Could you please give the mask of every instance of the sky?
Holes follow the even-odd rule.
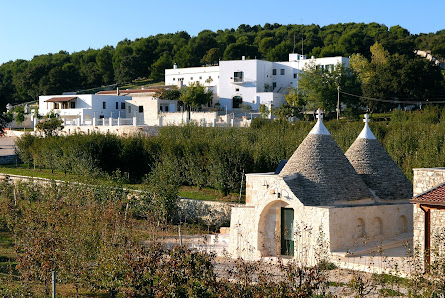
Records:
[[[230,28],[236,28],[241,24],[255,25],[268,23],[291,24],[316,24],[323,26],[331,24],[352,22],[359,23],[367,23],[374,22],[384,24],[389,27],[399,25],[414,34],[436,32],[445,28],[445,0],[416,1],[412,0],[384,0],[364,1],[336,0],[301,1],[295,0],[254,1],[246,0],[207,0],[173,1],[129,0],[124,1],[82,0],[71,1],[49,0],[0,0],[0,64],[12,60],[21,59],[30,60],[35,55],[54,53],[64,50],[72,53],[90,48],[99,49],[106,45],[116,46],[118,42],[126,38],[133,39],[163,33],[173,33],[179,31],[187,31],[190,35],[195,36],[204,29],[216,30]]]

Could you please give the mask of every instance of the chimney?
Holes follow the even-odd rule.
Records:
[[[245,56],[242,56],[242,60],[245,60]]]
[[[117,93],[117,96],[121,95],[120,94],[119,87],[117,85],[117,91],[116,89]]]
[[[177,69],[177,64],[175,63],[174,62],[173,69]]]

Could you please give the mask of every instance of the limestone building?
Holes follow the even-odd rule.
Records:
[[[412,207],[409,201],[412,195],[412,185],[400,169],[391,159],[370,130],[366,116],[364,128],[349,150],[344,154],[323,124],[321,111],[319,110],[317,123],[284,166],[278,173],[246,174],[246,206],[232,208],[229,252],[234,256],[240,256],[247,259],[263,257],[290,256],[309,263],[316,261],[317,257],[341,254],[359,253],[377,245],[391,245],[411,239],[412,235]]]
[[[425,257],[425,263],[429,264],[440,258],[445,257],[445,168],[422,168],[420,169],[414,169],[414,196],[411,201],[414,205],[413,211],[414,221],[414,237],[413,245],[415,249],[421,257]]]

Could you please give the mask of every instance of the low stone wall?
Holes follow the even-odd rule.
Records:
[[[195,223],[199,223],[214,226],[218,228],[222,226],[230,226],[231,211],[233,206],[240,206],[240,204],[212,201],[195,200],[193,199],[181,198],[178,203],[179,210],[178,211],[177,220],[180,220],[182,222]]]
[[[149,126],[98,126],[84,125],[82,126],[66,126],[62,131],[62,135],[68,135],[76,133],[81,134],[101,133],[104,134],[108,133],[115,134],[120,136],[124,136],[133,135],[141,133],[146,134],[152,136],[158,136],[159,127]]]
[[[176,221],[180,221],[184,223],[198,223],[213,226],[217,228],[224,226],[230,226],[231,210],[232,206],[243,206],[240,204],[212,201],[208,201],[183,198],[178,199],[178,213],[176,216]],[[15,181],[23,181],[43,183],[48,183],[52,180],[48,179],[35,177],[15,175],[0,173],[0,180],[4,181],[7,180],[12,182]],[[133,195],[137,196],[142,192],[138,190],[127,190]],[[63,181],[59,180],[55,180],[56,183],[66,183]]]

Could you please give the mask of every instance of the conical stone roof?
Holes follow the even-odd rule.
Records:
[[[345,154],[348,159],[356,171],[367,185],[375,194],[381,200],[411,199],[413,186],[372,133],[368,125],[369,119],[365,114],[365,126],[358,137]]]
[[[341,202],[347,202],[374,198],[363,181],[358,175],[344,154],[321,121],[321,116],[319,112],[319,118],[316,124],[309,134],[303,141],[283,168],[279,174],[284,180],[292,191],[304,205],[330,205]]]

